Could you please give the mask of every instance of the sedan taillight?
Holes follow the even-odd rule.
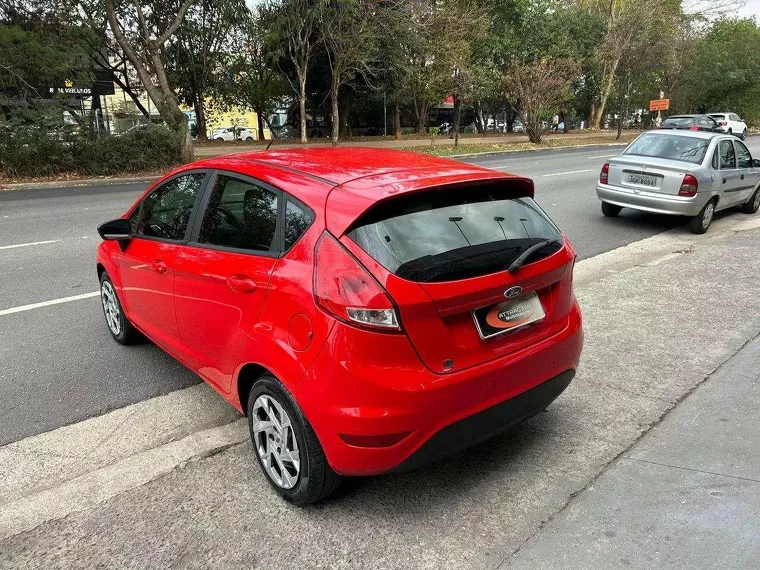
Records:
[[[681,186],[679,190],[679,196],[693,197],[697,194],[698,190],[698,180],[692,175],[686,174],[683,179]]]
[[[608,183],[609,171],[609,163],[605,163],[602,167],[599,178],[599,182],[602,184],[606,184]]]
[[[397,331],[401,329],[394,304],[380,285],[356,259],[329,233],[325,232],[321,237],[316,247],[315,260],[314,294],[318,306],[342,321],[359,327],[377,330]]]

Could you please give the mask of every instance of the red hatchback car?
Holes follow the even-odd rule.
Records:
[[[582,349],[581,315],[572,288],[575,250],[533,199],[533,181],[467,164],[403,152],[353,148],[254,152],[194,162],[177,169],[153,185],[122,218],[101,225],[97,264],[105,316],[112,337],[124,345],[146,336],[212,385],[225,399],[248,416],[252,440],[263,472],[282,497],[300,505],[318,501],[336,488],[341,476],[377,474],[419,466],[476,444],[543,410],[570,384]]]

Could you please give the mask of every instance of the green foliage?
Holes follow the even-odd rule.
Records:
[[[38,125],[15,125],[4,123],[0,128],[0,178],[53,177],[67,174],[90,175],[108,175],[118,173],[164,170],[181,162],[181,142],[177,134],[163,127],[151,125],[133,129],[120,136],[110,136],[97,139],[80,136],[69,127],[60,126],[56,129]]]
[[[685,75],[685,107],[693,111],[734,111],[744,118],[755,122],[760,121],[760,59],[756,56],[760,50],[760,29],[754,20],[745,19],[741,20],[722,20],[715,22],[710,30],[698,44],[694,60]]]

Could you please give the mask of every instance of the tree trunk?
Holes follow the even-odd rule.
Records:
[[[601,129],[606,105],[614,83],[615,75],[619,63],[619,59],[612,64],[610,71],[603,77],[603,83],[599,103],[595,110],[593,121],[589,126],[596,129]]]
[[[197,139],[201,141],[207,141],[207,130],[205,113],[202,98],[196,95],[193,102],[196,117],[197,133]]]
[[[149,114],[147,110],[142,104],[139,99],[139,96],[124,82],[119,78],[118,74],[114,71],[112,75],[114,83],[121,88],[123,92],[127,94],[132,100],[135,105],[142,115],[148,119],[150,119]]]
[[[336,78],[334,77],[331,83],[332,83],[330,96],[331,96],[332,121],[331,128],[331,142],[332,146],[338,146],[340,120],[339,107],[339,102],[338,95],[339,85]]]
[[[416,132],[418,133],[425,134],[425,128],[427,121],[427,104],[424,102],[422,102],[415,106],[416,117],[417,121]]]
[[[257,116],[258,132],[258,140],[263,141],[265,140],[264,129],[265,131],[265,122],[264,111],[261,109],[257,109],[256,112]]]
[[[402,140],[402,131],[401,122],[400,107],[398,102],[396,102],[394,110],[394,135],[396,140]]]
[[[484,134],[485,130],[482,116],[482,112],[480,104],[476,102],[475,109],[475,119],[476,129],[479,134]]]
[[[304,73],[303,77],[299,77],[299,99],[300,121],[300,137],[301,143],[307,143],[308,141],[306,129],[306,77]]]
[[[459,132],[461,112],[461,98],[456,94],[453,95],[454,103],[454,116],[453,120],[454,138],[454,146],[458,148],[459,138]]]

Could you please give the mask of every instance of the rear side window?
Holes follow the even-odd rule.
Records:
[[[719,149],[720,169],[736,169],[736,158],[732,141],[728,140],[720,141]]]
[[[206,173],[194,173],[175,177],[155,189],[143,199],[138,207],[131,215],[129,219],[133,234],[169,240],[183,240],[187,229],[190,215],[206,176]]]
[[[285,215],[284,249],[287,250],[305,233],[314,220],[314,216],[312,212],[289,199],[286,204]]]
[[[508,191],[500,187],[478,188],[469,187],[423,192],[382,203],[358,220],[349,233],[349,237],[382,266],[402,278],[418,282],[442,282],[470,278],[506,270],[508,266],[526,250],[536,244],[546,240],[557,240],[536,251],[529,262],[536,261],[554,253],[562,247],[560,232],[532,199],[525,197],[511,197]]]
[[[204,214],[198,239],[200,243],[245,250],[267,252],[275,251],[275,244],[277,213],[279,197],[276,193],[248,181],[222,175],[218,175]]]
[[[709,144],[709,139],[661,133],[643,134],[627,148],[623,154],[641,156],[663,158],[697,164],[701,164],[706,154]]]

